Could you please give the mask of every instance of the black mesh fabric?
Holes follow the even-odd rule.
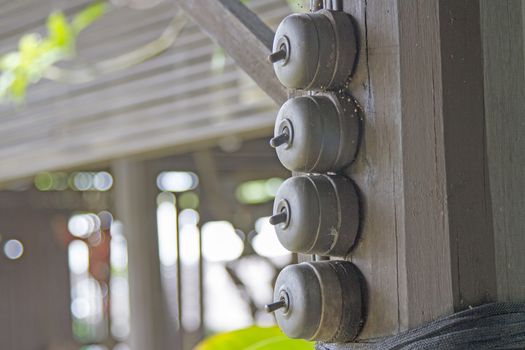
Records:
[[[491,303],[465,310],[393,336],[379,339],[365,343],[329,344],[319,343],[315,346],[317,350],[395,350],[399,349],[408,350],[424,350],[437,349],[450,350],[491,349],[525,349],[525,304],[519,303]]]

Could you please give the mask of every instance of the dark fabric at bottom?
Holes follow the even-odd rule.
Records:
[[[525,349],[525,304],[517,303],[491,303],[465,310],[393,336],[379,339],[373,342],[340,344],[329,344],[319,343],[315,346],[317,350],[395,350],[399,349],[408,350],[420,350],[441,349],[445,350],[496,349]]]

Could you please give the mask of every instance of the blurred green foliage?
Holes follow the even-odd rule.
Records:
[[[259,327],[250,327],[245,329],[215,335],[198,344],[194,350],[314,350],[314,344],[303,340],[289,339],[276,327],[263,328]]]
[[[292,11],[292,12],[296,12],[300,13],[309,12],[309,0],[287,0],[288,5]]]
[[[17,50],[6,54],[0,58],[0,100],[18,103],[23,102],[28,85],[38,82],[49,67],[62,60],[74,57],[76,40],[79,33],[104,14],[107,10],[107,3],[100,1],[96,1],[75,15],[70,23],[63,12],[57,11],[50,14],[46,22],[47,36],[43,37],[37,33],[26,34],[20,39]]]

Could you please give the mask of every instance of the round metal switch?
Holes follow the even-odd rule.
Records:
[[[361,281],[362,277],[359,271],[355,265],[346,261],[324,261],[322,262],[311,262],[291,265],[283,269],[277,279],[274,291],[274,303],[267,305],[266,310],[274,313],[279,327],[289,337],[328,342],[347,342],[356,338],[362,326],[364,315],[363,289]]]
[[[279,26],[274,37],[273,52],[268,58],[273,64],[276,75],[283,85],[289,88],[309,90],[320,90],[331,89],[343,85],[351,73],[357,56],[357,42],[355,32],[350,15],[341,11],[322,10],[312,13],[292,14],[284,19]]]
[[[303,175],[289,178],[279,187],[275,200],[273,214],[269,221],[275,226],[278,239],[285,248],[293,252],[326,256],[346,256],[356,241],[359,228],[359,215],[360,211],[357,190],[353,182],[344,176],[334,175]]]
[[[302,96],[288,100],[281,108],[276,119],[274,136],[270,141],[270,145],[275,148],[279,159],[286,168],[292,171],[308,173],[322,173],[339,171],[352,163],[356,156],[359,148],[360,126],[361,121],[359,109],[352,97],[337,97],[333,95],[318,95],[314,96]]]

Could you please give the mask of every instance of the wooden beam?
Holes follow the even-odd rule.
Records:
[[[177,0],[177,3],[186,13],[194,21],[231,56],[244,71],[279,105],[287,101],[287,91],[280,83],[275,76],[272,65],[266,58],[271,52],[274,33],[261,19],[238,0]]]

